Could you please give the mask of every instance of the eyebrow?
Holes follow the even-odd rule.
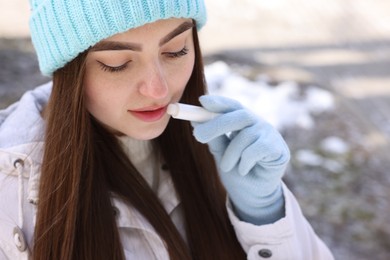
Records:
[[[102,51],[115,50],[113,51],[120,50],[126,50],[137,51],[141,51],[142,49],[141,45],[137,44],[124,42],[114,41],[102,41],[91,47],[90,51]]]
[[[194,23],[189,21],[185,21],[175,29],[163,38],[160,40],[159,45],[160,47],[168,42],[172,39],[184,32],[194,27]]]
[[[121,50],[142,51],[142,45],[140,44],[126,42],[114,41],[106,41],[104,40],[91,47],[90,51],[96,51]],[[193,22],[185,21],[172,31],[160,40],[159,45],[160,47],[182,33],[194,27],[194,26]]]

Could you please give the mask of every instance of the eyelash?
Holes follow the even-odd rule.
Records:
[[[189,51],[187,47],[184,47],[183,49],[177,52],[170,52],[164,53],[170,58],[179,58],[189,53],[187,52]]]
[[[114,67],[110,66],[107,65],[99,61],[98,61],[100,65],[102,70],[108,72],[112,73],[119,72],[120,72],[124,70],[129,66],[127,65],[131,62],[129,61],[119,66]]]
[[[100,65],[102,70],[108,72],[113,73],[120,72],[126,69],[131,61],[129,61],[119,66],[114,67],[110,66],[107,65],[99,61],[98,61]],[[167,52],[163,54],[165,54],[169,57],[168,58],[174,59],[179,58],[188,54],[188,48],[184,47],[183,49],[177,52]]]

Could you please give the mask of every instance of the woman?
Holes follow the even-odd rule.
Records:
[[[53,77],[53,81],[25,94],[19,102],[0,112],[0,156],[1,160],[0,189],[0,259],[157,259],[305,259],[332,259],[332,255],[304,218],[293,196],[281,181],[289,156],[288,149],[280,135],[270,125],[253,115],[234,100],[206,95],[203,68],[197,32],[205,23],[206,11],[202,0],[86,1],[32,1],[31,34],[42,72]],[[220,113],[215,119],[200,123],[171,119],[166,112],[167,106],[178,101],[202,106],[209,111]]]

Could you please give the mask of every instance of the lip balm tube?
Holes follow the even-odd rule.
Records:
[[[179,103],[175,103],[173,104],[169,104],[167,108],[167,113],[173,117],[173,118],[178,119],[197,122],[204,122],[212,119],[221,114],[211,112],[201,107],[197,106]]]

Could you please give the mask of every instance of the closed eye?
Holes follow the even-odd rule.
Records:
[[[128,67],[128,64],[132,61],[127,61],[127,62],[121,65],[117,66],[111,66],[107,65],[102,62],[98,61],[102,70],[108,72],[114,73],[116,72],[120,72],[124,70]]]
[[[177,52],[166,52],[162,54],[164,54],[169,58],[179,58],[187,54],[189,50],[185,47],[183,49]]]

